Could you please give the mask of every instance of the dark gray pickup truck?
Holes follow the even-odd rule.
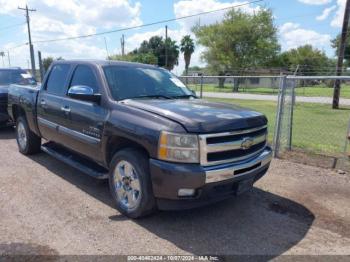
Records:
[[[50,67],[40,88],[35,88],[28,86],[14,85],[9,89],[8,108],[10,115],[16,122],[16,132],[19,151],[25,154],[33,154],[41,150],[86,173],[97,178],[108,178],[112,196],[119,211],[128,216],[134,218],[146,215],[157,209],[177,209],[190,208],[217,201],[246,191],[265,174],[269,166],[272,152],[267,143],[267,118],[258,112],[227,104],[209,102],[199,99],[175,76],[166,70],[153,66],[134,63],[103,61],[57,61]],[[45,144],[41,143],[41,138],[45,139]]]

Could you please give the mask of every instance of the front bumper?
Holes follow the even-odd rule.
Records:
[[[259,179],[265,174],[269,167],[272,156],[272,151],[270,147],[266,147],[261,153],[251,158],[244,161],[233,163],[207,167],[203,167],[196,164],[183,164],[173,163],[152,159],[150,161],[150,169],[154,194],[157,199],[158,209],[183,209],[196,207],[221,200],[237,194],[239,185],[245,181],[252,181],[252,184]],[[196,190],[196,194],[192,197],[178,197],[178,190],[183,188]]]

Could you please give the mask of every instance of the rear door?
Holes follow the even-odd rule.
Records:
[[[67,141],[69,141],[67,144],[71,149],[84,155],[98,162],[102,162],[101,139],[101,135],[103,131],[104,124],[106,120],[108,111],[103,106],[103,104],[75,99],[71,98],[66,95],[66,97],[62,106],[69,110],[68,116],[68,120],[65,125],[66,129]],[[83,65],[77,65],[73,73],[68,89],[73,86],[78,86],[82,85],[91,87],[94,91],[94,93],[100,93],[101,84],[97,70],[94,66],[82,64]]]
[[[40,90],[37,102],[37,108],[38,126],[41,134],[46,140],[53,141],[60,143],[64,143],[64,137],[58,131],[58,127],[63,125],[67,122],[67,117],[66,113],[63,109],[62,105],[65,98],[65,94],[68,86],[68,82],[71,71],[71,64],[58,63],[53,65],[50,71],[48,78],[44,84],[43,88]]]

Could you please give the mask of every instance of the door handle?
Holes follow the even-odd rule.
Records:
[[[66,107],[61,107],[61,110],[67,113],[68,113],[72,110],[70,108],[65,106]]]
[[[46,101],[45,100],[41,100],[40,103],[42,105],[46,105]]]

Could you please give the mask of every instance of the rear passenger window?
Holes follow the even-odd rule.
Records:
[[[97,93],[98,92],[97,81],[95,75],[93,71],[90,67],[82,65],[76,67],[70,86],[82,85],[90,87],[95,91],[93,92]]]
[[[47,83],[46,88],[47,92],[52,94],[59,95],[63,95],[65,91],[65,85],[67,80],[70,67],[70,65],[66,64],[56,64],[58,65],[54,65],[50,73]]]

